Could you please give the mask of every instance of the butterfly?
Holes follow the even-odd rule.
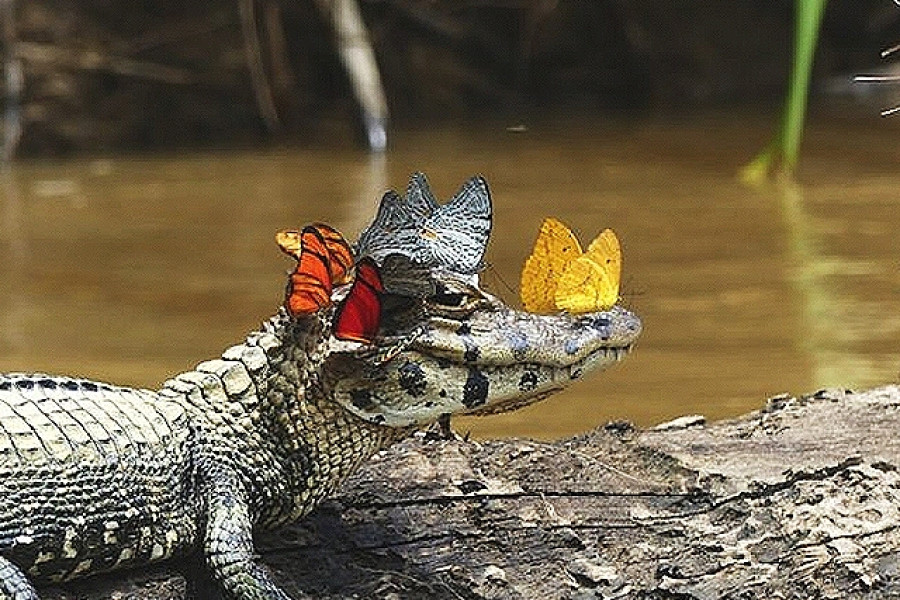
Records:
[[[378,267],[374,260],[369,257],[364,257],[356,264],[356,277],[348,294],[338,307],[334,316],[333,334],[336,339],[366,343],[371,343],[377,334],[380,325],[382,304],[381,300],[384,289]]]
[[[481,177],[476,176],[468,180],[447,204],[440,207],[427,217],[420,231],[420,236],[425,240],[429,258],[433,258],[439,265],[457,273],[474,274],[483,267],[482,261],[490,234],[492,210],[490,196],[486,181]]]
[[[475,274],[483,267],[482,262],[492,225],[492,210],[490,193],[485,180],[477,176],[468,180],[446,205],[438,205],[423,173],[414,173],[410,178],[405,199],[392,190],[383,195],[375,220],[360,236],[356,247],[358,256],[371,256],[380,262],[387,254],[398,253],[404,254],[419,264],[446,269],[463,274]]]
[[[385,290],[388,293],[409,298],[424,298],[432,296],[436,293],[437,285],[428,267],[422,264],[414,262],[410,257],[401,253],[390,253],[381,261],[380,272]]]
[[[335,229],[325,224],[318,223],[304,227],[301,231],[287,230],[276,232],[276,242],[283,252],[297,259],[297,265],[289,280],[286,292],[286,305],[290,313],[295,316],[311,314],[331,303],[331,293],[334,285],[348,283],[353,261],[352,251],[342,235]]]
[[[563,309],[573,314],[609,309],[618,299],[621,270],[621,248],[617,237],[611,229],[606,229],[591,242],[586,252],[582,251],[580,243],[568,227],[556,219],[546,218],[542,224],[533,251],[526,261],[522,270],[520,294],[522,303],[526,311],[536,313],[548,313]]]

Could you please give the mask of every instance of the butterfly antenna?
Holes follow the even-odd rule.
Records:
[[[492,275],[492,277],[499,281],[502,286],[507,292],[513,296],[515,296],[516,292],[500,274],[499,270],[494,268],[493,264],[488,262],[485,266],[485,272],[489,271]],[[499,294],[505,303],[507,299],[501,294]]]
[[[632,310],[634,306],[633,301],[636,298],[646,294],[646,289],[636,287],[633,282],[633,278],[629,278],[626,284],[622,285],[622,293],[620,294],[621,306],[629,310]]]

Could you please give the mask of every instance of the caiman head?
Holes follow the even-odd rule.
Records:
[[[477,275],[490,231],[490,197],[484,179],[473,177],[447,205],[436,204],[422,174],[414,174],[405,200],[392,192],[387,193],[375,221],[359,238],[357,257],[372,256],[381,266],[387,294],[383,297],[380,332],[370,346],[331,339],[322,379],[326,393],[346,410],[368,422],[393,427],[408,427],[431,423],[444,414],[484,414],[508,411],[539,401],[590,371],[607,368],[626,357],[642,330],[639,318],[619,305],[605,311],[576,315],[563,314],[541,315],[517,311],[479,287]]]

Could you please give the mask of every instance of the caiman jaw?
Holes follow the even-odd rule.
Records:
[[[482,368],[492,382],[493,394],[481,407],[464,410],[468,414],[483,415],[510,411],[539,401],[561,390],[571,382],[580,379],[587,371],[605,369],[624,359],[630,351],[641,330],[641,324],[638,318],[624,309],[615,307],[609,311],[576,317],[557,317],[545,316],[544,319],[563,319],[571,327],[574,320],[581,333],[568,339],[562,353],[548,353],[546,362],[515,362],[503,365],[486,364]],[[615,339],[602,339],[613,323],[627,331],[620,332],[626,334],[630,327],[631,337],[616,335]],[[565,328],[567,324],[555,323]]]
[[[641,332],[640,319],[623,308],[616,306],[607,311],[580,315],[537,315],[513,310],[493,298],[469,314],[429,318],[424,331],[388,362],[359,364],[334,381],[332,389],[334,399],[356,415],[371,422],[400,427],[429,423],[443,414],[484,414],[508,411],[538,401],[559,390],[591,369],[605,369],[625,357]]]

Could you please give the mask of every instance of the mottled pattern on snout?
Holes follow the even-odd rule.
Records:
[[[357,361],[338,378],[332,390],[334,400],[356,415],[370,422],[396,427],[420,425],[433,421],[445,413],[490,413],[511,410],[537,401],[562,388],[588,371],[606,368],[624,358],[641,332],[640,319],[620,306],[608,311],[583,315],[537,315],[516,311],[498,302],[488,310],[481,310],[462,318],[432,318],[429,327],[402,352],[386,363]]]
[[[519,363],[532,363],[556,367],[566,367],[585,358],[600,348],[628,348],[635,342],[641,331],[641,323],[637,316],[616,305],[608,311],[578,315],[539,315],[518,311],[502,305],[495,305],[492,311],[478,311],[464,320],[437,322],[413,344],[413,348],[433,357],[443,357],[452,361],[485,366],[504,366]]]

